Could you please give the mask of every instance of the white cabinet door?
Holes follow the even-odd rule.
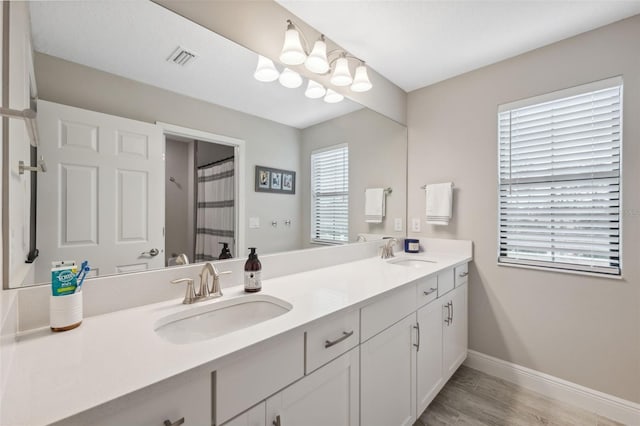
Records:
[[[226,423],[222,426],[266,426],[266,404],[264,401],[250,409]]]
[[[441,389],[443,383],[442,366],[442,340],[443,336],[442,313],[442,308],[440,303],[435,301],[417,310],[417,321],[419,325],[419,345],[416,356],[417,360],[416,364],[417,386],[417,415],[423,412]]]
[[[51,426],[121,426],[125,425],[138,426],[161,426],[168,420],[170,424],[182,421],[183,426],[197,426],[208,425],[212,424],[211,387],[211,373],[204,367],[191,370],[106,403],[102,405],[55,423]]]
[[[266,417],[266,425],[293,426],[359,426],[359,348],[355,348],[295,383],[267,400]]]
[[[415,364],[414,329],[416,325],[415,314],[412,314],[369,340],[361,345],[361,424],[368,426],[393,426],[412,425],[415,420]]]
[[[445,379],[448,380],[458,368],[466,358],[468,345],[468,324],[467,301],[467,290],[468,284],[465,283],[458,287],[443,300],[444,309],[443,332],[443,374]]]
[[[164,157],[164,138],[161,128],[151,124],[44,101],[38,101],[38,123],[40,138],[39,154],[43,155],[48,167],[47,173],[38,175],[37,213],[39,258],[36,262],[36,282],[50,280],[51,260],[89,260],[93,274],[102,275],[159,268],[164,266]]]

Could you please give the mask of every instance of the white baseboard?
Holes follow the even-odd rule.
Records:
[[[467,359],[464,364],[469,367],[513,383],[565,403],[587,410],[616,421],[635,426],[640,425],[640,404],[620,398],[573,383],[553,376],[474,351],[469,350]]]

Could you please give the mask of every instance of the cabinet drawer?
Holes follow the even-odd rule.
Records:
[[[454,276],[454,268],[449,270],[445,271],[438,274],[438,298],[445,294],[452,290],[453,290],[455,281]]]
[[[306,375],[323,365],[345,352],[354,347],[359,343],[359,332],[360,328],[359,319],[359,310],[354,310],[349,312],[336,314],[313,325],[307,329],[305,337],[306,349]]]
[[[298,379],[304,376],[304,339],[301,331],[270,340],[266,343],[250,348],[241,352],[228,364],[222,366],[215,372],[215,419],[218,426]]]
[[[361,309],[361,342],[363,342],[405,317],[416,309],[416,285],[414,283],[404,286],[381,299]]]
[[[468,282],[468,263],[463,264],[465,265],[461,265],[455,268],[455,287],[457,287],[467,282]]]
[[[184,418],[184,425],[207,425],[211,423],[211,372],[202,368],[197,368],[152,385],[102,405],[53,424],[53,426],[120,426],[124,425],[151,426],[163,425],[166,419],[172,423]]]
[[[438,297],[438,279],[437,274],[433,276],[427,277],[419,279],[416,283],[416,294],[417,306],[418,308],[425,305]]]

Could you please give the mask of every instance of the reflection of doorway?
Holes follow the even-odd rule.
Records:
[[[244,141],[162,123],[157,123],[164,129],[165,141],[166,180],[165,185],[166,200],[165,204],[166,216],[166,261],[168,265],[174,264],[176,256],[182,253],[186,254],[191,262],[196,262],[216,259],[222,247],[218,242],[227,242],[234,257],[244,252],[244,235],[238,225],[244,220],[244,190],[243,185],[244,155]]]

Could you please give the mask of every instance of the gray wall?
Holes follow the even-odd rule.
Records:
[[[308,245],[310,240],[310,156],[312,151],[324,147],[345,143],[349,145],[349,241],[356,241],[358,233],[386,234],[400,236],[405,236],[406,204],[406,180],[407,128],[380,114],[366,108],[302,130],[301,164],[303,169],[298,185],[302,194],[302,208],[305,221],[302,234],[302,243]],[[365,222],[364,205],[365,188],[391,187],[393,192],[386,197],[386,215],[382,224],[369,224]],[[394,231],[394,218],[401,218],[403,222],[403,230],[399,232]]]
[[[292,226],[274,228],[267,224],[274,218],[300,218],[300,195],[280,195],[257,193],[253,191],[255,164],[296,171],[300,168],[299,159],[300,131],[287,126],[178,94],[40,53],[35,53],[35,72],[41,99],[114,115],[152,123],[159,121],[240,139],[246,142],[247,157],[245,174],[246,190],[246,217],[260,217],[262,226],[258,229],[248,229],[248,223],[242,224],[246,237],[245,245],[258,247],[260,253],[269,253],[299,248],[300,235],[299,220],[294,220]]]
[[[193,224],[188,215],[193,214],[193,209],[188,208],[193,197],[190,193],[193,189],[189,183],[190,175],[189,171],[194,169],[189,164],[189,143],[173,140],[167,138],[165,146],[165,219],[166,223],[165,230],[165,259],[171,258],[174,254],[186,253],[190,260],[194,259],[193,249],[190,245],[189,235],[195,232],[189,225]],[[176,182],[169,181],[172,176]]]
[[[422,233],[413,235],[468,239],[474,241],[474,261],[470,270],[470,349],[474,350],[636,402],[640,402],[640,233],[640,193],[637,189],[640,177],[640,59],[638,44],[640,37],[640,15],[410,93],[408,99],[409,156],[408,167],[408,217],[422,217]],[[497,266],[497,144],[496,125],[497,105],[609,77],[622,75],[624,79],[623,178],[623,279],[619,280]],[[418,188],[425,182],[454,181],[456,186],[454,216],[449,226],[438,228],[424,224],[424,192]]]
[[[216,144],[207,142],[197,142],[197,167],[208,164],[212,162],[217,161],[231,157],[234,155],[234,149],[232,146]]]

